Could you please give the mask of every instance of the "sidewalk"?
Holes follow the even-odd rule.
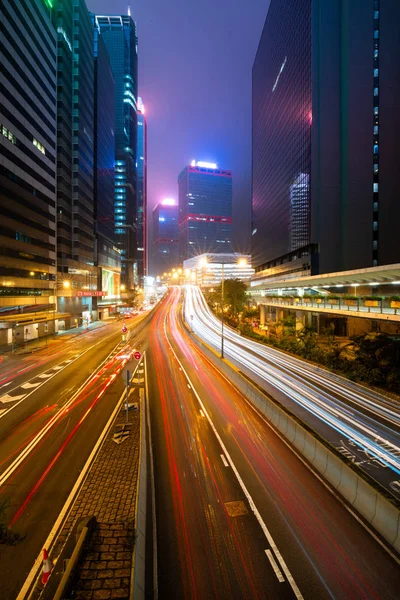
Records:
[[[135,525],[134,521],[138,480],[140,440],[140,409],[129,412],[128,436],[119,445],[113,441],[113,436],[125,423],[125,411],[123,406],[114,425],[102,447],[74,503],[58,539],[54,554],[58,556],[76,522],[86,516],[96,516],[97,525],[93,535],[86,545],[74,578],[73,584],[69,591],[69,597],[79,600],[104,600],[117,598],[128,600],[130,596],[132,557],[135,535]],[[130,397],[130,402],[139,402],[139,394],[136,388],[135,395]]]
[[[2,358],[5,358],[13,356],[28,355],[50,347],[60,342],[64,342],[86,333],[107,325],[112,321],[108,320],[106,321],[96,321],[87,326],[83,326],[66,330],[62,330],[55,334],[49,334],[36,339],[27,341],[26,343],[18,346],[13,353],[11,346],[8,350],[4,350],[0,353]]]

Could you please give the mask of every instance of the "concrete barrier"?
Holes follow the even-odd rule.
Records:
[[[239,370],[235,365],[231,364],[228,360],[220,358],[213,348],[202,342],[196,335],[192,334],[194,341],[207,357],[232,383],[305,458],[324,478],[382,537],[390,545],[400,553],[400,509],[383,495],[374,485],[373,480],[369,484],[367,475],[363,475],[349,464],[332,448],[318,439],[318,434],[311,432],[308,425],[304,425],[287,410],[281,407],[255,384],[251,383]]]
[[[144,600],[146,594],[145,590],[146,574],[146,518],[147,496],[147,463],[145,405],[148,401],[145,392],[145,386],[139,389],[140,397],[140,445],[139,470],[136,507],[135,512],[135,541],[132,560],[131,587],[130,588],[130,600]],[[144,356],[142,359],[144,365]],[[147,373],[145,373],[145,378],[147,377]]]

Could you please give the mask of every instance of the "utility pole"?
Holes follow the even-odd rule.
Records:
[[[222,270],[221,291],[221,306],[222,310],[221,319],[221,357],[223,360],[224,356],[224,263],[222,263]]]

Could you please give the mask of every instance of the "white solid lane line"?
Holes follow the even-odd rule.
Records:
[[[265,550],[265,552],[274,571],[274,572],[280,583],[284,582],[285,580],[273,556],[270,550],[268,549],[269,550]]]
[[[220,455],[223,463],[225,467],[228,467],[229,465],[225,458],[226,457],[222,454]]]

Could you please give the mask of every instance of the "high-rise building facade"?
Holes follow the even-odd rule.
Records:
[[[98,287],[107,296],[98,300],[97,304],[100,319],[106,316],[115,307],[120,295],[121,256],[120,251],[116,246],[114,228],[114,199],[115,123],[115,83],[106,46],[97,28],[94,26],[94,84],[95,88],[94,99],[94,198],[95,232],[95,263],[98,268]]]
[[[58,0],[54,3],[53,18],[58,34],[57,127],[57,208],[58,243],[57,249],[58,263],[58,307],[60,311],[71,314],[87,322],[96,316],[97,269],[95,265],[94,204],[94,85],[93,26],[84,0]]]
[[[145,108],[142,100],[139,96],[138,101],[138,109],[137,164],[137,240],[138,262],[138,273],[141,284],[144,276],[147,275],[148,263],[147,219],[147,122],[145,114]]]
[[[252,245],[253,263],[259,271],[265,265],[283,264],[297,259],[304,266],[310,254],[315,258],[307,263],[310,269],[322,273],[361,268],[398,262],[399,256],[395,242],[397,222],[400,216],[400,205],[395,201],[398,182],[396,162],[400,143],[398,134],[400,114],[396,108],[400,102],[400,42],[396,25],[400,17],[400,3],[395,0],[303,0],[293,3],[272,0],[253,67],[253,228]],[[310,207],[304,213],[303,224],[308,231],[307,244],[297,248],[293,247],[306,240],[291,231],[295,195],[297,208]],[[309,199],[305,202],[306,189],[292,187],[305,175],[309,178]],[[298,232],[300,214],[298,210],[295,221]]]
[[[178,218],[179,210],[178,204],[172,199],[164,199],[161,203],[157,204],[153,210],[153,253],[152,253],[154,273],[160,275],[164,272],[178,266],[179,262]]]
[[[11,0],[3,0],[0,5],[0,193],[0,309],[3,316],[10,312],[21,313],[33,308],[38,311],[46,311],[55,309],[56,255],[56,66],[57,57],[56,34],[51,22],[48,3],[43,0],[26,0],[22,3]]]
[[[197,255],[205,253],[232,252],[232,175],[231,171],[218,168],[217,164],[193,161],[190,165],[186,166],[178,177],[179,193],[179,248],[180,262]]]
[[[136,26],[130,15],[103,16],[95,15],[95,22],[108,51],[115,82],[115,181],[114,204],[114,228],[116,243],[121,252],[122,262],[122,280],[129,290],[138,283],[137,221],[137,82],[137,45]]]
[[[259,265],[289,252],[294,241],[290,234],[291,214],[291,196],[295,182],[304,175],[309,177],[311,172],[311,0],[298,0],[294,3],[272,0],[253,67],[253,79],[252,204],[253,217],[252,242],[253,265]],[[297,227],[303,230],[302,240],[309,242],[309,208],[310,196],[307,192],[296,212]]]

